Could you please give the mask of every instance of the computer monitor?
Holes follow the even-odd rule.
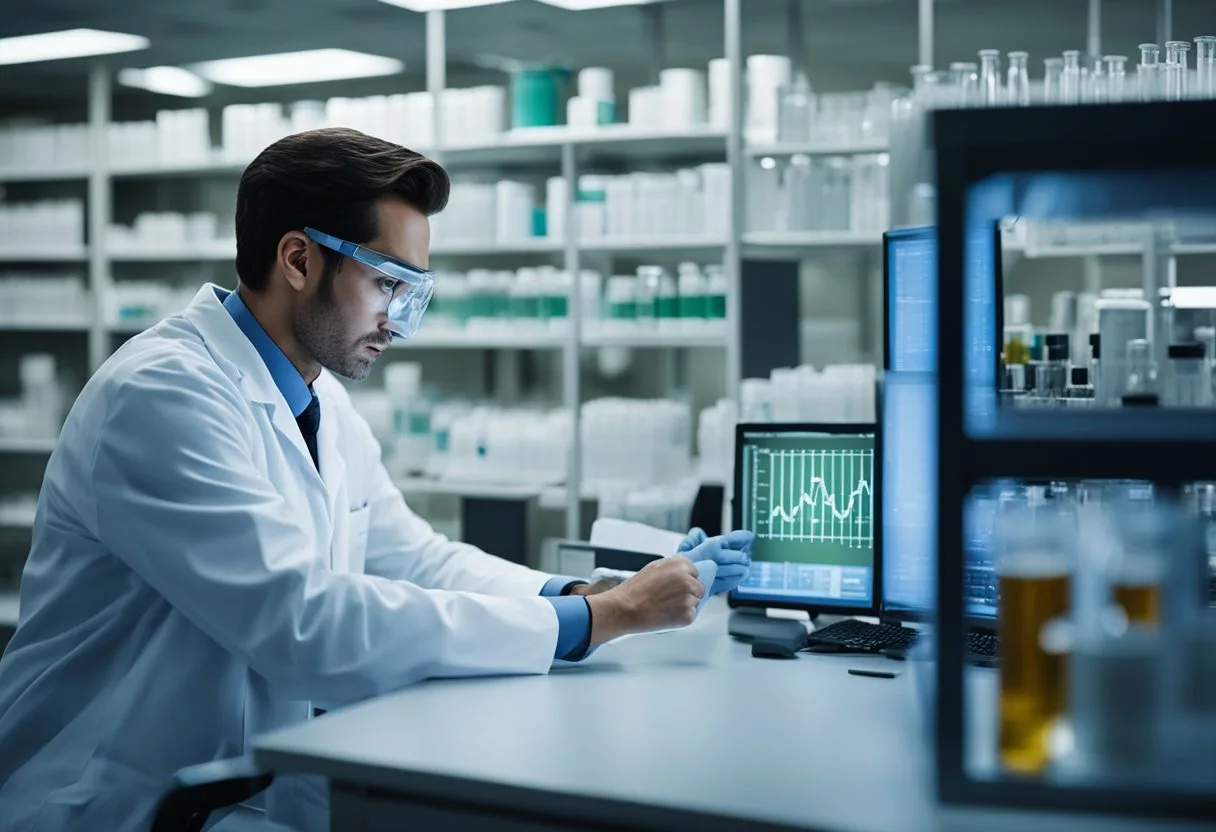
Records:
[[[729,595],[731,606],[757,606],[802,609],[811,613],[876,614],[881,560],[881,532],[875,520],[881,516],[881,496],[875,480],[881,469],[881,446],[875,424],[739,424],[736,429],[733,525],[756,533],[749,577]]]
[[[882,615],[887,618],[910,621],[927,620],[934,605],[936,589],[937,506],[935,502],[937,447],[936,425],[937,319],[937,240],[932,226],[888,231],[884,236],[884,368],[880,422],[884,445],[880,482],[881,512],[879,526],[883,542]],[[999,231],[995,226],[969,249],[975,268],[970,270],[966,296],[973,309],[974,334],[968,339],[972,349],[992,360],[978,363],[984,373],[991,366],[994,386],[999,363],[1003,306]],[[995,622],[997,611],[996,587],[990,528],[978,514],[967,530],[969,555],[964,578],[969,616],[978,627]]]

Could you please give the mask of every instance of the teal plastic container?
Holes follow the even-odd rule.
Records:
[[[517,128],[561,125],[565,123],[565,107],[571,75],[568,69],[560,67],[544,66],[520,69],[512,74],[512,127]]]

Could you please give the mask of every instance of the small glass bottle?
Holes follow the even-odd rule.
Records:
[[[1028,53],[1023,51],[1008,52],[1009,64],[1005,101],[1009,106],[1028,106],[1030,102],[1030,85],[1027,68]]]
[[[1172,407],[1199,408],[1211,407],[1212,397],[1210,374],[1207,370],[1205,355],[1206,351],[1203,343],[1193,342],[1187,343],[1171,344],[1168,348],[1168,358],[1166,392],[1166,404]]]
[[[657,312],[663,269],[658,266],[639,266],[636,272],[637,277],[636,290],[636,317],[640,325],[653,325],[657,316]]]
[[[995,49],[983,49],[978,52],[980,59],[979,84],[981,103],[987,107],[999,106],[1002,102],[1001,97],[1000,68],[1000,51]]]
[[[1065,333],[1050,333],[1045,336],[1045,361],[1036,368],[1036,396],[1048,400],[1064,399],[1069,381],[1069,358],[1070,352],[1069,335]]]
[[[1079,103],[1080,99],[1081,71],[1079,50],[1067,50],[1063,53],[1063,65],[1061,79],[1061,103],[1071,105]]]
[[[1126,94],[1125,90],[1126,68],[1127,56],[1117,55],[1108,55],[1101,58],[1105,66],[1107,101],[1114,103],[1119,103],[1125,100]]]
[[[1153,43],[1144,43],[1139,45],[1141,59],[1137,69],[1137,76],[1141,101],[1152,101],[1160,99],[1160,50],[1158,45]]]
[[[1044,59],[1043,103],[1050,105],[1061,104],[1061,86],[1064,63],[1062,58],[1052,57]]]
[[[1190,48],[1189,42],[1183,41],[1170,41],[1165,44],[1166,48],[1166,61],[1164,66],[1165,84],[1165,99],[1175,101],[1182,100],[1187,97],[1186,89],[1188,66],[1187,54]]]
[[[1216,36],[1199,36],[1194,39],[1196,46],[1196,61],[1197,83],[1196,96],[1202,98],[1210,98],[1216,96]]]
[[[1128,342],[1126,351],[1128,372],[1123,404],[1127,406],[1132,404],[1139,405],[1156,404],[1158,399],[1157,388],[1157,370],[1156,363],[1152,357],[1151,343],[1145,339],[1133,339]]]
[[[1104,69],[1104,62],[1099,58],[1093,61],[1093,70],[1083,80],[1082,100],[1087,103],[1105,103],[1109,97],[1107,78]]]
[[[955,62],[950,65],[952,80],[957,96],[957,107],[973,107],[979,103],[979,80],[977,64],[969,62]]]
[[[813,116],[814,102],[811,87],[804,73],[797,72],[789,85],[782,88],[780,95],[780,108],[778,112],[778,140],[782,142],[807,142],[810,138],[810,127]]]
[[[1089,373],[1087,367],[1072,367],[1069,372],[1069,383],[1066,393],[1067,402],[1069,406],[1076,407],[1092,406],[1094,399],[1094,387],[1089,382]]]

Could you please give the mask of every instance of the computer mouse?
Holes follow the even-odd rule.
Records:
[[[796,645],[789,643],[758,641],[752,643],[752,657],[790,659],[796,658],[798,649]]]
[[[826,644],[814,644],[807,647],[807,652],[816,653],[839,653],[843,652],[843,648],[840,645],[824,643]]]

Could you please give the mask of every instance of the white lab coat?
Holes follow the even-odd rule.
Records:
[[[254,735],[309,719],[313,707],[335,707],[400,688],[424,677],[546,672],[553,660],[558,630],[555,608],[538,594],[549,576],[445,539],[409,509],[381,464],[379,446],[339,383],[325,372],[314,384],[321,401],[318,475],[295,420],[262,360],[208,284],[185,311],[126,343],[90,380],[72,409],[49,461],[22,583],[20,625],[0,664],[0,829],[10,832],[57,830],[145,830],[170,774],[182,766],[247,753]],[[329,826],[323,783],[283,777],[264,795],[268,818],[308,831]]]

